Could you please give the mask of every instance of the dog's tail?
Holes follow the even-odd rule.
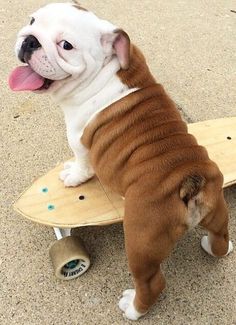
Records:
[[[188,202],[200,192],[204,186],[206,182],[205,178],[202,176],[198,174],[194,174],[186,177],[183,181],[180,188],[180,196],[181,200],[185,203],[186,206],[188,206]]]

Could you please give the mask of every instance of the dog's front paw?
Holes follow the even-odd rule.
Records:
[[[135,291],[134,289],[128,289],[123,292],[123,295],[118,304],[120,309],[124,312],[124,316],[130,320],[137,320],[142,316],[145,314],[137,311],[134,305]]]
[[[60,174],[59,178],[63,181],[65,186],[68,187],[75,187],[85,182],[89,179],[94,176],[94,173],[91,168],[87,167],[86,168],[82,168],[78,163],[73,161],[69,161],[64,164],[64,170],[60,172]]]

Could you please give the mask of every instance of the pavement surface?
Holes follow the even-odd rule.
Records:
[[[76,280],[67,282],[56,279],[48,255],[48,250],[54,239],[53,231],[49,228],[35,224],[24,219],[13,211],[12,204],[23,190],[29,187],[33,180],[72,155],[68,147],[65,135],[65,127],[61,111],[49,98],[29,93],[13,93],[8,89],[7,80],[9,72],[18,64],[13,51],[17,31],[28,21],[28,14],[49,1],[41,0],[36,1],[30,0],[21,1],[7,0],[1,1],[0,16],[0,38],[1,42],[0,61],[1,72],[0,87],[0,136],[1,178],[0,195],[1,212],[0,259],[0,324],[41,325],[130,324],[124,320],[117,306],[118,298],[123,290],[132,286],[132,280],[128,272],[123,240],[122,224],[105,227],[89,227],[75,230],[83,239],[91,255],[92,265],[88,272]],[[99,1],[81,0],[81,4],[126,30],[132,39],[144,52],[154,75],[163,84],[181,109],[185,118],[189,121],[194,121],[236,115],[236,0],[168,0],[164,1],[108,0]],[[168,285],[158,302],[146,317],[139,321],[140,324],[207,325],[236,325],[236,263],[235,252],[223,259],[215,259],[206,255],[200,248],[200,241],[203,231],[196,227],[183,239],[163,266]],[[236,247],[236,186],[225,191],[231,215],[230,230],[232,240]]]

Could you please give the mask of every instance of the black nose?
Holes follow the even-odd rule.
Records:
[[[39,48],[41,47],[41,45],[37,39],[37,38],[32,35],[29,35],[23,42],[20,50],[18,56],[20,60],[24,63],[29,61],[33,52]]]

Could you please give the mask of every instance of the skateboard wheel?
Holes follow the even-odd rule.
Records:
[[[49,252],[55,272],[55,276],[60,279],[65,280],[70,280],[76,278],[81,275],[89,268],[90,264],[90,260],[88,254],[81,241],[77,236],[68,236],[70,237],[65,237],[55,242],[50,249]]]

